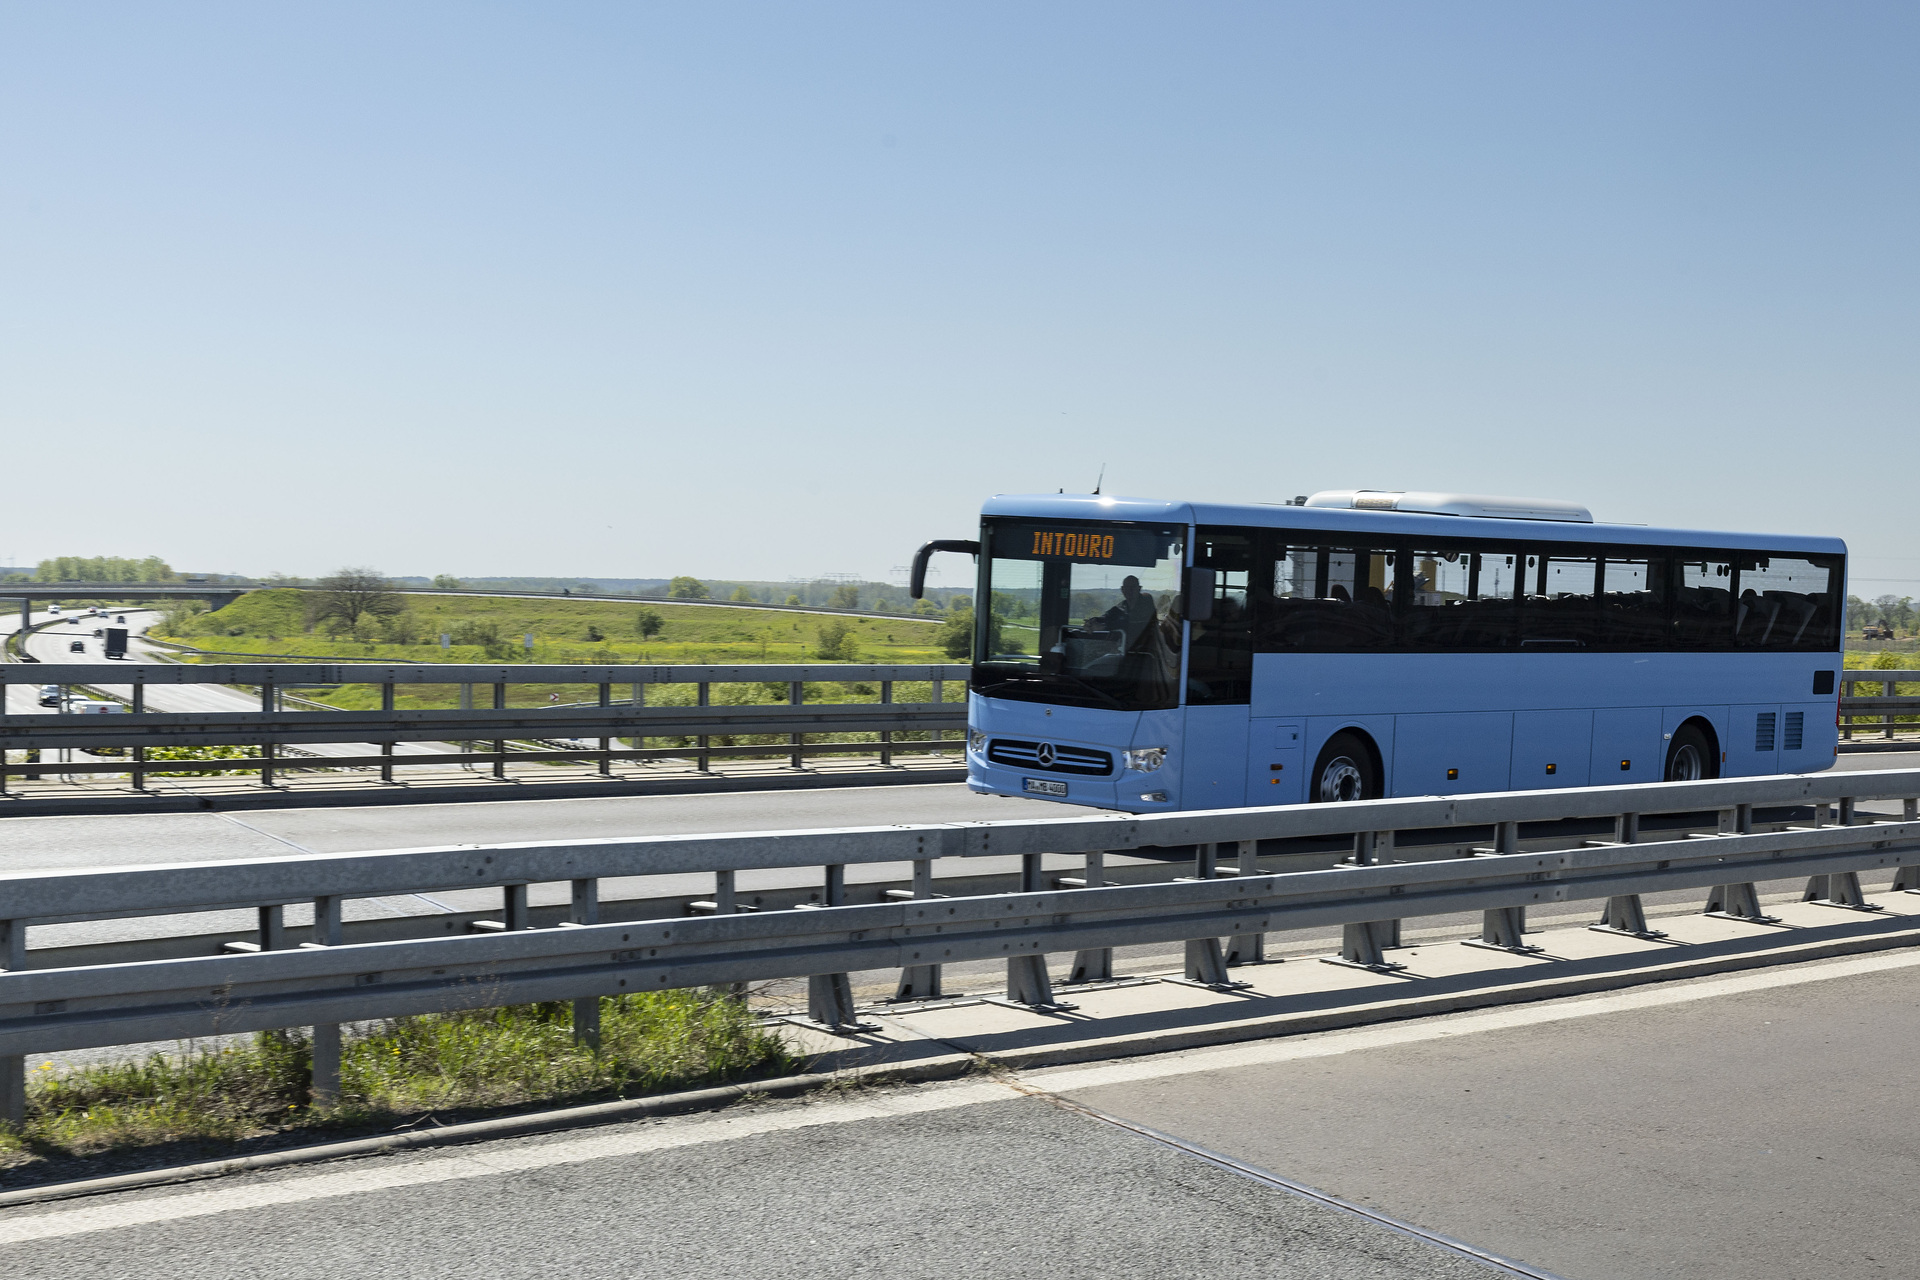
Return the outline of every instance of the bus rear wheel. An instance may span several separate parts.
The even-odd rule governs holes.
[[[1692,781],[1717,777],[1717,762],[1706,734],[1695,724],[1689,723],[1682,726],[1673,736],[1667,755],[1665,779],[1669,781]]]
[[[1365,739],[1356,733],[1342,732],[1334,736],[1321,751],[1311,779],[1308,799],[1312,802],[1327,803],[1379,798],[1381,791],[1379,772]]]

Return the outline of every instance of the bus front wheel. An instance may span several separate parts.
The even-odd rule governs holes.
[[[1323,803],[1380,798],[1381,790],[1378,768],[1366,741],[1359,734],[1344,732],[1334,736],[1321,751],[1312,776],[1309,800]]]
[[[1689,722],[1674,733],[1668,752],[1665,775],[1667,781],[1691,781],[1718,777],[1717,761],[1707,736],[1697,724]]]

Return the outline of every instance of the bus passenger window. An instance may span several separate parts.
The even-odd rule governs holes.
[[[1674,609],[1674,644],[1677,649],[1729,649],[1733,639],[1733,619],[1732,564],[1728,560],[1710,556],[1702,559],[1682,559],[1679,564]]]
[[[1516,577],[1513,555],[1504,553],[1417,549],[1409,553],[1411,581],[1401,628],[1402,646],[1418,650],[1475,650],[1503,648],[1512,644]]]
[[[1656,650],[1668,647],[1668,562],[1663,558],[1607,558],[1603,560],[1598,630],[1600,645],[1611,649]]]
[[[1739,562],[1736,589],[1734,639],[1739,647],[1783,650],[1836,648],[1838,643],[1833,595],[1834,561],[1784,556],[1759,556]]]
[[[1302,546],[1271,547],[1271,577],[1263,573],[1262,587],[1272,586],[1262,602],[1257,627],[1257,647],[1264,652],[1291,651],[1331,652],[1384,649],[1391,644],[1393,632],[1391,602],[1395,589],[1396,558],[1393,552],[1372,549]]]
[[[1538,554],[1527,557],[1527,571],[1521,615],[1521,647],[1559,649],[1592,647],[1595,643],[1594,591],[1596,586],[1597,562],[1591,557]]]

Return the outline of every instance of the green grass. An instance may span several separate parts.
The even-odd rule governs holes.
[[[311,602],[309,593],[270,589],[251,592],[221,611],[177,617],[152,629],[154,635],[202,648],[271,655],[300,654],[332,659],[389,662],[683,663],[820,662],[820,629],[840,622],[848,628],[861,661],[885,663],[948,662],[937,642],[939,619],[838,617],[757,609],[566,599],[409,596],[405,623],[382,627],[362,638],[328,636],[324,626],[309,630],[303,613]],[[657,636],[643,640],[635,625],[643,609],[659,614],[664,626]],[[459,643],[442,650],[437,639],[443,633],[460,638],[491,631],[495,642]],[[534,637],[533,650],[524,649],[523,636]]]
[[[242,1045],[59,1071],[44,1063],[29,1072],[28,1121],[18,1131],[0,1127],[0,1169],[144,1148],[215,1145],[271,1136],[401,1124],[431,1114],[438,1118],[529,1105],[567,1105],[790,1072],[799,1060],[734,997],[699,989],[644,993],[602,1000],[602,1048],[597,1055],[574,1044],[567,1004],[545,1004],[396,1019],[349,1039],[343,1053],[341,1098],[328,1108],[308,1105],[310,1046],[301,1033],[260,1033]]]

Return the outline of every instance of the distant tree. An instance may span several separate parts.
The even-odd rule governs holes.
[[[801,597],[795,593],[789,593],[784,603],[790,607],[801,607],[803,604]]]
[[[835,588],[830,599],[830,608],[853,610],[860,608],[860,590],[856,584],[844,584]]]
[[[735,602],[754,602],[755,598],[750,590],[744,586],[737,586],[729,598]]]
[[[638,611],[635,621],[635,629],[643,639],[650,639],[659,634],[664,627],[664,620],[661,614],[653,608],[643,607]]]
[[[589,643],[596,643],[605,641],[607,637],[596,625],[590,624],[586,629],[585,638]]]
[[[363,566],[343,568],[319,580],[316,618],[334,623],[338,630],[358,634],[369,621],[405,612],[407,601],[392,588],[391,582],[376,570]]]
[[[38,562],[34,577],[39,582],[79,582],[102,583],[167,582],[176,579],[176,574],[164,560],[150,556],[139,560],[110,556],[91,557],[58,557]]]
[[[931,618],[940,616],[941,611],[934,601],[923,598],[915,602],[913,612],[914,616]]]
[[[682,575],[674,577],[669,584],[668,597],[675,599],[708,599],[710,594],[705,584],[695,577]]]
[[[860,655],[854,628],[843,620],[835,618],[824,623],[817,629],[818,643],[815,655],[824,661],[856,661]]]
[[[451,575],[441,574],[435,576],[432,581],[432,585],[435,589],[444,590],[464,590],[464,583]]]
[[[946,656],[958,660],[972,658],[975,621],[974,611],[969,607],[952,610],[939,634],[939,641]],[[988,628],[988,648],[995,655],[1004,651],[1001,618],[997,615],[989,615]]]

